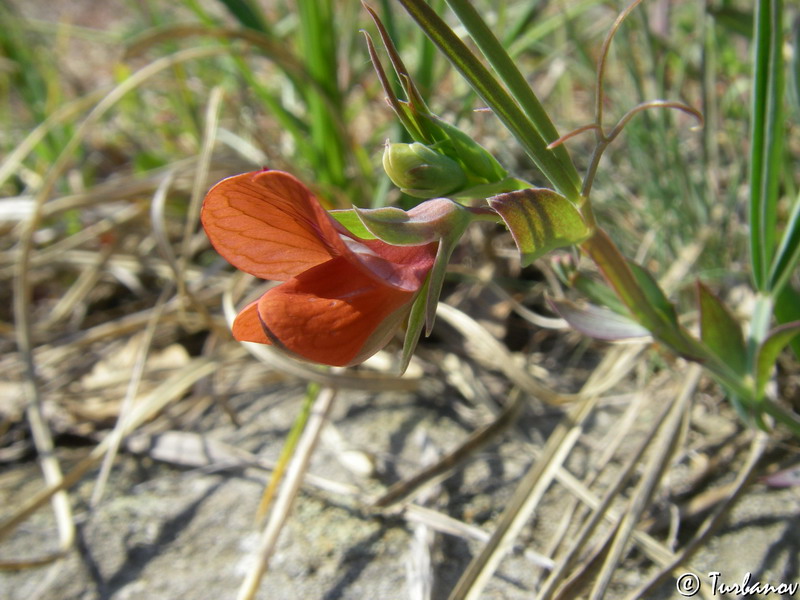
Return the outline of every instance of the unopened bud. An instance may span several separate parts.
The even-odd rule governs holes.
[[[383,157],[383,166],[390,179],[406,194],[420,198],[431,198],[440,197],[462,189],[466,181],[466,176],[458,163],[420,143],[415,142],[410,144],[398,143],[387,143]]]

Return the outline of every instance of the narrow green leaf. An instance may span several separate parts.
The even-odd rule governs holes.
[[[528,189],[510,192],[489,198],[488,203],[501,217],[510,231],[520,252],[523,267],[529,265],[537,258],[554,249],[579,243],[588,237],[591,231],[586,225],[576,207],[563,196],[552,190],[539,188]]]
[[[800,260],[800,196],[795,200],[793,208],[778,249],[774,258],[770,273],[769,288],[773,294],[779,294],[790,278]]]
[[[796,321],[779,326],[772,330],[759,349],[756,358],[756,397],[760,399],[764,397],[766,386],[778,357],[787,344],[789,344],[796,335],[800,334],[800,321]]]
[[[436,74],[435,65],[437,61],[438,53],[435,47],[428,37],[421,32],[418,32],[417,41],[417,56],[419,57],[417,61],[415,75],[415,81],[420,92],[424,98],[428,98],[432,97],[436,80]],[[442,10],[444,6],[444,0],[431,0],[431,4],[434,9],[438,11]]]
[[[448,264],[451,256],[463,231],[460,232],[454,231],[452,235],[442,239],[439,244],[433,267],[430,272],[427,284],[425,307],[425,331],[426,337],[430,335],[432,331],[435,319],[436,309],[443,285]]]
[[[577,202],[580,195],[579,184],[551,150],[547,150],[547,144],[538,131],[500,83],[467,47],[444,21],[422,0],[399,0],[405,9],[457,69],[486,104],[517,139],[537,166],[550,181],[554,187],[571,201]]]
[[[528,14],[529,23],[525,25],[525,18],[521,19],[512,25],[513,29],[503,38],[504,46],[512,59],[516,59],[525,52],[537,48],[546,47],[546,38],[556,32],[568,32],[576,26],[572,22],[591,11],[595,6],[603,4],[604,0],[578,0],[559,5],[559,11],[548,11],[543,3],[538,3],[537,7],[531,2],[531,10],[538,9],[536,15]],[[579,52],[588,58],[588,54],[585,48],[580,48]],[[581,44],[591,43],[587,40]],[[589,62],[594,63],[593,57]]]
[[[794,413],[787,412],[779,405],[770,401],[766,401],[760,407],[764,413],[768,414],[774,418],[779,423],[787,427],[796,437],[800,438],[800,418]]]
[[[560,137],[548,114],[526,80],[493,32],[468,0],[446,0],[458,17],[513,97],[542,137],[550,143]],[[552,150],[556,157],[574,183],[580,186],[580,177],[563,144]]]
[[[751,139],[750,184],[750,238],[751,260],[755,285],[759,291],[768,291],[770,266],[776,243],[776,209],[780,179],[781,158],[785,132],[785,123],[782,116],[784,81],[782,46],[783,37],[782,0],[758,0],[755,11],[754,42],[755,46],[754,61]]]
[[[592,302],[610,309],[620,315],[630,315],[629,311],[610,287],[606,284],[600,281],[586,276],[585,274],[579,272],[572,276],[568,283]]]
[[[722,302],[705,285],[697,281],[697,295],[700,317],[701,339],[714,354],[733,371],[743,375],[746,368],[746,349],[741,327]]]
[[[702,361],[708,368],[717,367],[706,362],[711,356],[706,348],[686,332],[678,322],[674,308],[659,287],[655,280],[646,270],[625,258],[602,229],[596,229],[591,237],[584,242],[581,247],[595,262],[601,270],[609,283],[635,319],[652,333],[654,337],[668,346],[676,353],[693,360]],[[717,369],[718,373],[729,379],[731,374],[724,369]]]
[[[800,293],[791,285],[785,285],[775,299],[774,312],[776,319],[779,324],[795,321],[800,321]],[[800,361],[800,338],[794,338],[790,343],[796,357]]]
[[[264,33],[270,33],[267,25],[260,12],[256,10],[249,0],[219,0],[243,27],[255,30]]]
[[[307,86],[300,89],[308,107],[315,166],[318,181],[346,191],[351,180],[346,176],[349,155],[347,128],[337,126],[344,102],[339,83],[340,68],[337,56],[339,48],[333,0],[298,0],[296,4],[299,21],[298,39],[302,57],[310,75],[319,86],[312,88]]]
[[[669,300],[664,293],[651,273],[641,266],[632,261],[628,261],[628,265],[635,278],[637,283],[647,299],[650,308],[655,310],[660,317],[662,323],[667,323],[674,328],[678,328],[678,323],[677,312],[674,305]],[[637,317],[640,317],[637,307],[631,307]]]
[[[315,402],[318,397],[320,389],[320,385],[312,382],[307,385],[305,396],[299,412],[293,423],[282,448],[277,462],[268,483],[263,492],[256,514],[258,520],[263,519],[269,508],[291,458],[295,451],[301,435],[308,421]]]
[[[796,17],[792,30],[792,46],[794,49],[792,56],[790,67],[790,83],[792,92],[791,96],[796,110],[800,110],[800,25],[800,21]]]

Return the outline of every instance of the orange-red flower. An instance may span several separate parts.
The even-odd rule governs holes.
[[[379,240],[362,240],[349,233],[324,210],[317,199],[299,180],[285,172],[264,170],[230,177],[216,184],[206,196],[201,215],[203,226],[215,249],[238,269],[264,279],[284,281],[242,309],[233,323],[233,335],[238,340],[275,345],[296,356],[315,362],[337,366],[358,364],[385,346],[408,315],[412,304],[434,262],[438,242],[415,246],[393,246]]]

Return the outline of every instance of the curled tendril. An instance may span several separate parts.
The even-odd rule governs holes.
[[[602,133],[603,104],[604,98],[604,90],[603,83],[606,63],[611,44],[617,32],[624,21],[643,0],[634,0],[625,10],[618,15],[607,35],[603,43],[597,69],[597,90],[595,106],[595,122],[598,126],[598,130]]]
[[[585,204],[588,199],[600,160],[607,147],[616,139],[633,117],[646,110],[653,108],[665,108],[679,110],[695,117],[699,123],[697,127],[702,127],[704,123],[703,115],[696,109],[682,102],[663,100],[654,100],[641,103],[627,111],[612,129],[607,134],[603,126],[604,80],[608,55],[612,41],[624,21],[643,0],[635,0],[617,16],[603,43],[597,68],[595,111],[594,122],[580,127],[560,137],[549,144],[548,149],[556,148],[570,139],[588,131],[594,131],[596,138],[596,145],[585,176],[581,192],[581,196]]]
[[[568,140],[579,135],[584,132],[599,129],[599,125],[595,123],[590,123],[592,124],[585,125],[565,134],[547,145],[547,149],[550,150],[560,146]]]

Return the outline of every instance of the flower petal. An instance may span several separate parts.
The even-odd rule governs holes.
[[[241,341],[252,342],[266,344],[272,344],[267,336],[258,315],[258,299],[241,310],[235,319],[232,326],[232,332],[235,339]]]
[[[267,291],[258,302],[258,313],[267,334],[274,344],[293,354],[310,361],[336,366],[345,366],[361,362],[386,344],[406,316],[415,292],[397,288],[376,277],[370,275],[346,257],[337,257]]]
[[[379,240],[362,240],[359,242],[380,259],[371,261],[369,256],[358,254],[358,260],[366,267],[389,284],[410,291],[417,291],[423,283],[434,263],[439,243],[435,242],[420,246],[394,246]]]
[[[347,251],[332,220],[309,190],[292,175],[279,171],[258,171],[230,177],[216,184],[207,194],[202,208],[201,219],[206,232],[216,250],[236,268],[261,278],[283,281]]]

